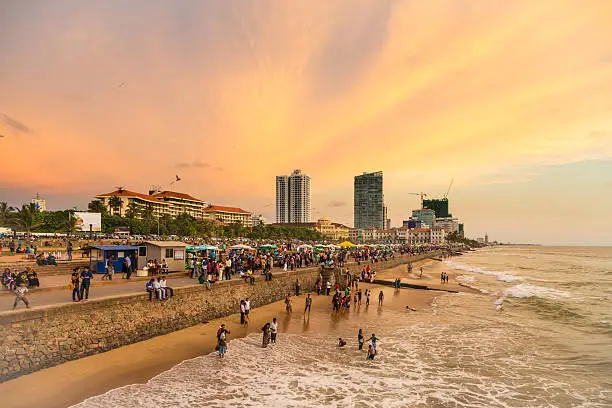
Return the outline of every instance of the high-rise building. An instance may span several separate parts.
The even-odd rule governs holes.
[[[422,203],[423,208],[431,209],[435,211],[435,218],[447,218],[453,216],[449,212],[449,204],[447,198],[443,198],[441,199],[424,199]]]
[[[432,209],[422,208],[424,209],[414,210],[412,212],[412,217],[421,220],[422,224],[426,224],[427,227],[431,228],[435,226],[436,217],[435,216],[435,211]]]
[[[289,183],[288,176],[285,175],[281,176],[276,176],[276,223],[289,223]]]
[[[303,223],[310,222],[311,218],[310,179],[309,175],[303,174],[298,168],[289,176],[276,176],[276,222],[281,224],[290,223]]]
[[[31,200],[31,203],[35,205],[35,208],[42,212],[46,211],[46,201],[44,198],[40,198],[39,194],[37,192],[36,197]]]
[[[354,177],[354,228],[364,228],[371,227],[379,229],[383,229],[385,225],[383,185],[383,175],[382,171],[371,173],[364,173]]]

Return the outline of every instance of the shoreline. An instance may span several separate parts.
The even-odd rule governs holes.
[[[246,329],[239,325],[239,314],[235,314],[108,351],[68,362],[16,378],[0,384],[0,391],[4,396],[5,406],[18,408],[43,405],[50,408],[70,406],[81,402],[88,398],[131,384],[145,383],[150,379],[184,361],[214,352],[216,341],[215,333],[220,323],[225,322],[231,331],[230,341],[254,333],[258,333],[261,326],[276,316],[279,320],[280,333],[301,333],[307,330],[295,319],[305,315],[302,311],[305,295],[293,299],[294,311],[291,315],[285,312],[283,300],[252,309],[250,326]],[[375,290],[384,290],[385,298],[392,300],[384,307],[397,311],[404,311],[406,305],[417,309],[417,313],[428,306],[434,298],[443,294],[442,292],[413,289],[403,289],[395,295],[392,288],[375,285],[361,284],[362,288],[369,287]],[[331,296],[317,296],[315,291],[313,296],[312,314],[331,313]],[[371,310],[375,309],[376,300],[372,298]],[[354,320],[352,309],[349,315]],[[317,324],[313,318],[313,327]],[[227,358],[231,358],[231,342],[230,353]],[[36,394],[30,391],[36,389]]]

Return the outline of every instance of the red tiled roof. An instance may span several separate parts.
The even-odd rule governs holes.
[[[153,202],[158,203],[165,203],[161,199],[154,196],[138,193],[127,190],[118,190],[108,193],[100,194],[95,197],[111,197],[115,196],[122,197],[126,197],[131,198],[129,197],[139,198],[144,200]]]
[[[187,194],[178,192],[170,191],[163,191],[154,194],[155,198],[156,197],[177,198],[182,199],[193,201],[201,202],[202,203],[203,201],[196,198]]]
[[[431,230],[428,228],[416,228],[411,230],[413,232],[428,232]]]
[[[204,211],[211,212],[226,212],[235,213],[246,214],[250,214],[249,212],[239,208],[235,207],[230,207],[213,205],[204,209]]]

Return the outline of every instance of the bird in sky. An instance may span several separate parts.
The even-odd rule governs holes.
[[[175,175],[176,179],[175,181],[177,181],[177,182],[181,180],[181,178],[177,175]]]

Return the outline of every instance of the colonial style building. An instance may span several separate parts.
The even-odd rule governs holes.
[[[252,227],[252,214],[240,208],[210,205],[206,202],[184,193],[170,191],[150,190],[148,194],[138,193],[121,188],[112,192],[98,195],[95,198],[101,201],[111,215],[119,215],[124,216],[130,211],[134,211],[134,218],[143,218],[145,211],[151,211],[154,217],[160,217],[166,215],[173,217],[185,213],[199,220],[212,219],[228,224],[239,222],[246,227]]]
[[[320,218],[317,222],[297,223],[278,223],[274,225],[308,228],[319,232],[329,240],[345,240],[349,239],[349,234],[350,228],[342,224],[332,222],[327,218]]]
[[[252,215],[251,213],[240,208],[234,207],[229,207],[223,206],[213,205],[204,209],[204,213],[206,214],[206,218],[218,220],[226,224],[231,224],[237,222],[241,224],[245,227],[252,227]]]

